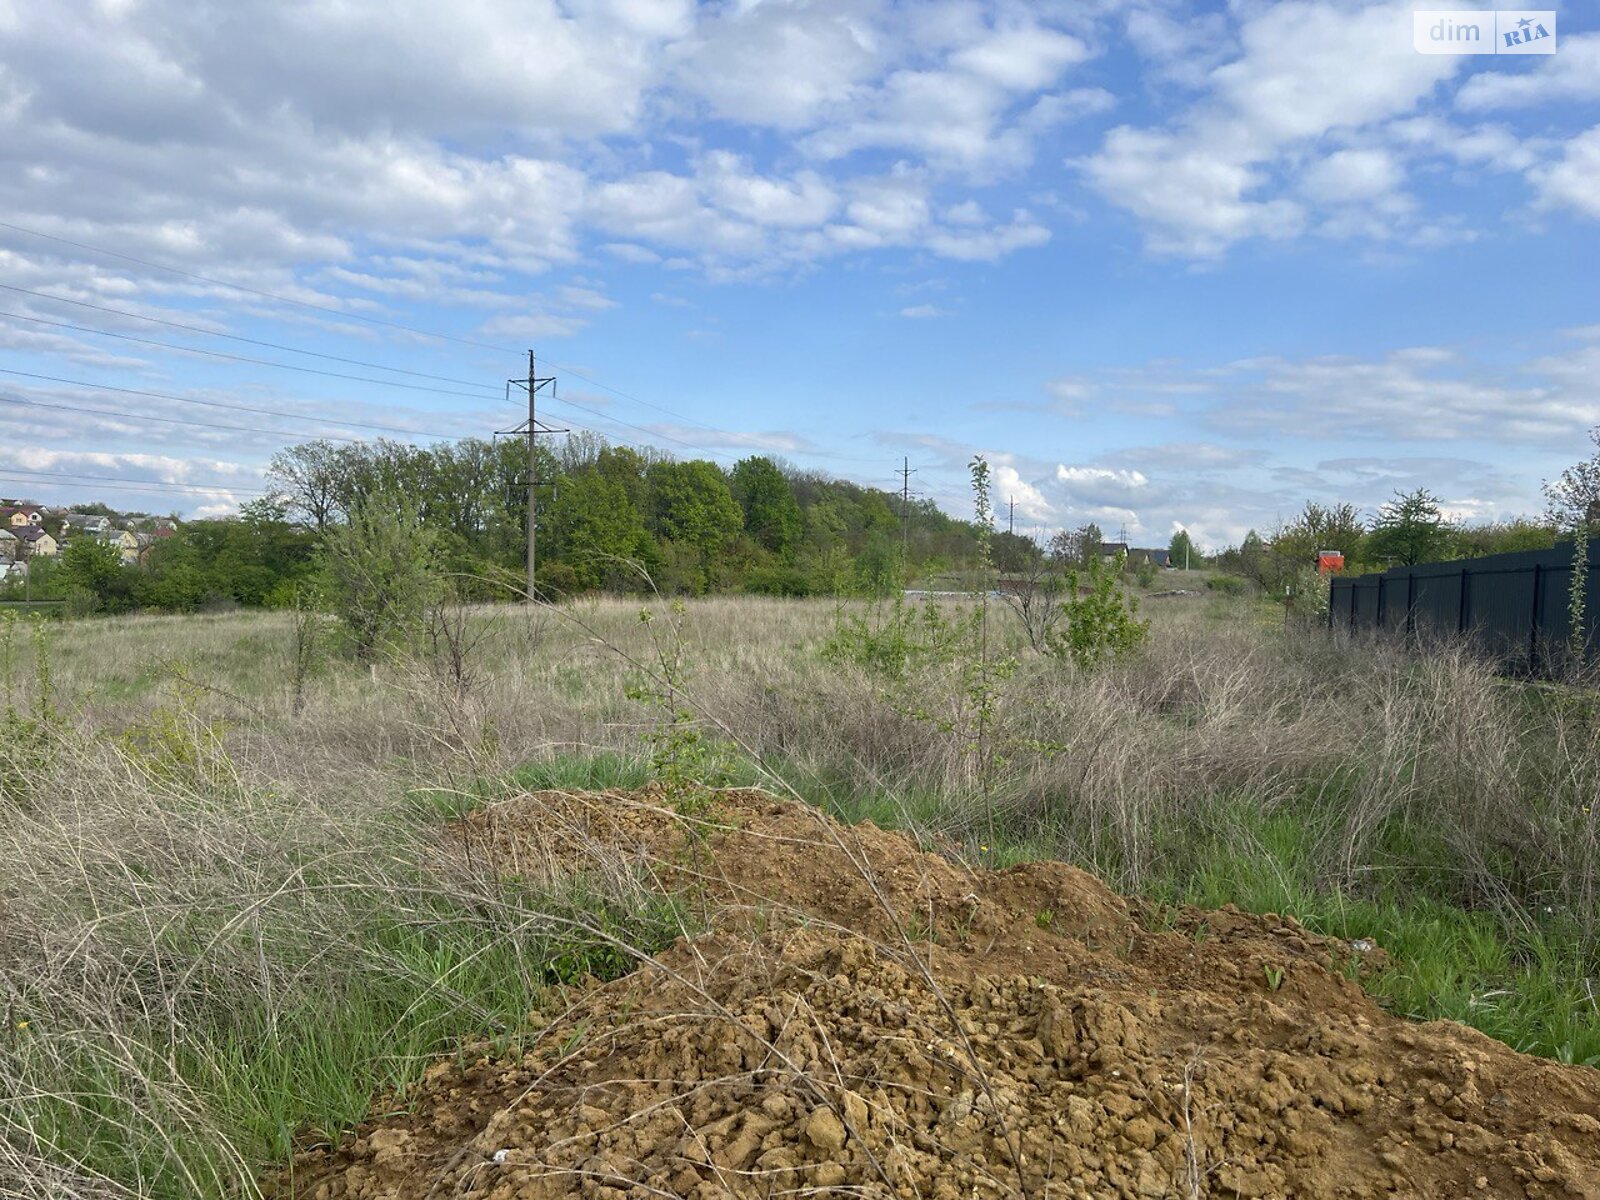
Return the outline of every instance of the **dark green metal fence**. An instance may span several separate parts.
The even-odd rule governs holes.
[[[1570,601],[1575,546],[1569,540],[1549,550],[1517,552],[1462,560],[1395,567],[1382,573],[1331,579],[1329,628],[1388,632],[1414,638],[1467,637],[1513,669],[1541,671],[1565,659],[1571,642]],[[1600,644],[1600,539],[1593,538],[1588,547],[1583,635],[1591,657]]]

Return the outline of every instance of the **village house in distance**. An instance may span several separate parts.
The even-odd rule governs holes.
[[[0,501],[0,580],[26,572],[29,560],[60,558],[74,539],[90,539],[114,546],[124,566],[138,565],[155,541],[172,533],[178,521],[173,517],[157,517],[142,513],[114,514],[81,512],[42,506],[23,499]]]

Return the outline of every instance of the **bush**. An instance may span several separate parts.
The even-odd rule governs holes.
[[[1070,571],[1067,584],[1070,598],[1060,606],[1065,627],[1053,629],[1045,636],[1045,652],[1058,659],[1071,659],[1080,670],[1090,671],[1108,659],[1126,657],[1144,643],[1149,633],[1149,622],[1136,619],[1138,600],[1125,589],[1120,580],[1124,564],[1120,556],[1115,567],[1106,567],[1093,558],[1089,561],[1087,591],[1081,595],[1078,573]]]
[[[401,648],[418,639],[429,604],[438,597],[442,584],[436,572],[437,544],[431,531],[424,527],[401,496],[374,495],[353,512],[347,525],[330,527],[324,534],[321,591],[342,623],[356,657],[367,659]]]
[[[1238,596],[1244,594],[1249,586],[1248,581],[1241,576],[1228,574],[1212,576],[1206,582],[1207,589],[1226,595]]]
[[[747,594],[788,597],[804,597],[811,594],[810,582],[803,572],[793,567],[775,566],[754,570],[745,583],[744,590]]]

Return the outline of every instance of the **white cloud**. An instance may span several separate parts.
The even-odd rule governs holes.
[[[1337,151],[1313,163],[1301,174],[1299,182],[1302,189],[1312,201],[1324,203],[1342,203],[1366,201],[1382,197],[1398,189],[1404,179],[1404,173],[1392,154],[1382,149],[1346,149]]]
[[[1045,522],[1053,520],[1057,510],[1039,488],[1022,476],[1010,455],[990,451],[986,456],[990,462],[993,480],[992,489],[998,511],[1006,512],[1010,502],[1014,501],[1018,513],[1030,521]]]
[[[1103,493],[1107,491],[1127,491],[1145,488],[1150,480],[1138,470],[1092,466],[1069,466],[1059,463],[1055,471],[1055,477],[1058,482],[1074,489],[1093,488]]]
[[[1242,239],[1291,237],[1310,225],[1308,208],[1377,196],[1379,185],[1398,183],[1398,167],[1383,168],[1376,152],[1323,147],[1322,142],[1408,114],[1459,66],[1459,58],[1414,54],[1408,37],[1410,4],[1392,0],[1356,8],[1329,0],[1294,0],[1248,11],[1238,30],[1241,52],[1206,76],[1207,94],[1169,128],[1118,127],[1108,134],[1099,152],[1077,162],[1096,191],[1142,220],[1151,251],[1202,257],[1215,256]],[[1280,173],[1293,162],[1302,162],[1302,202],[1280,195]],[[1146,24],[1144,36],[1159,35],[1159,26]]]
[[[1600,124],[1566,142],[1558,159],[1531,169],[1529,175],[1539,192],[1539,203],[1549,208],[1565,207],[1591,217],[1600,218]]]
[[[949,311],[932,304],[922,304],[903,308],[898,312],[901,317],[911,319],[930,319],[950,315]]]
[[[1507,69],[1481,70],[1466,80],[1456,95],[1456,105],[1467,112],[1530,106],[1562,101],[1584,101],[1600,99],[1600,32],[1569,34],[1561,32],[1558,54],[1537,57],[1525,70],[1516,71]]]

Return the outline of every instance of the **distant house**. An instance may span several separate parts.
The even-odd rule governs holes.
[[[1130,565],[1138,566],[1146,563],[1164,569],[1168,566],[1170,557],[1168,549],[1150,548],[1133,548],[1128,553],[1128,561]]]
[[[20,558],[20,542],[16,535],[7,528],[0,525],[0,563],[9,564]]]
[[[133,565],[139,561],[141,550],[140,537],[130,530],[121,529],[110,531],[107,537],[108,542],[116,548],[124,565]]]
[[[1114,562],[1119,555],[1127,556],[1129,552],[1129,545],[1125,542],[1102,542],[1099,547],[1098,554],[1101,562],[1109,565]]]
[[[13,529],[13,535],[19,540],[23,558],[46,557],[53,558],[59,555],[60,545],[56,538],[43,529],[35,526],[27,526]]]
[[[18,528],[31,525],[38,526],[42,524],[44,519],[42,511],[34,506],[20,505],[0,508],[0,524],[10,528]]]
[[[64,538],[75,532],[80,532],[104,539],[112,529],[109,517],[78,513],[67,513],[61,522],[61,532]]]

